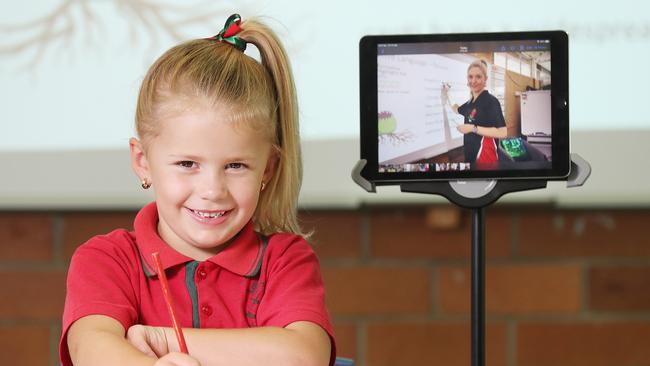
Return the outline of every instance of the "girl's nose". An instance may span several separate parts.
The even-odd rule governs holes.
[[[201,198],[207,200],[216,200],[224,198],[227,194],[228,190],[227,185],[225,178],[222,174],[206,174],[203,178],[199,187],[199,193]]]

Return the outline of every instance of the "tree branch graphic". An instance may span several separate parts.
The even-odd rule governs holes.
[[[5,36],[0,41],[0,58],[26,56],[25,69],[33,69],[41,63],[46,55],[56,49],[71,49],[74,42],[81,34],[87,45],[97,45],[108,38],[110,30],[103,24],[101,14],[93,7],[94,3],[89,0],[63,0],[59,5],[43,16],[16,24],[0,24],[0,32]],[[161,36],[167,36],[177,41],[184,40],[183,29],[196,25],[214,28],[215,35],[222,25],[215,23],[228,16],[230,7],[222,2],[206,1],[190,4],[177,5],[161,1],[143,0],[110,0],[116,11],[125,19],[129,29],[129,39],[136,44],[142,29],[150,41],[150,48],[154,48],[159,44]],[[238,4],[238,9],[243,12],[254,12],[251,0]]]

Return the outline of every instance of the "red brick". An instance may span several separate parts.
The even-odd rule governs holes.
[[[62,314],[65,295],[65,274],[61,271],[49,272],[0,272],[0,300],[0,319],[52,320],[60,320]]]
[[[71,213],[64,215],[64,241],[66,258],[69,258],[77,247],[85,242],[92,237],[98,235],[108,233],[116,229],[121,228],[132,230],[136,212],[81,212],[79,213]]]
[[[554,324],[522,324],[518,326],[517,332],[518,336],[517,366],[546,366],[551,365],[574,366],[610,366],[633,365],[650,365],[650,353],[648,349],[648,341],[650,337],[650,323],[624,323],[605,322],[589,324],[584,323]]]
[[[53,247],[52,220],[50,216],[46,214],[8,213],[0,214],[0,261],[9,261],[46,262],[53,260]]]
[[[336,315],[366,315],[408,313],[426,313],[430,307],[430,279],[429,270],[420,268],[394,267],[337,267],[323,266],[323,274],[325,281],[327,293],[328,306],[331,312]]]
[[[313,231],[313,235],[309,240],[313,245],[318,255],[322,258],[352,258],[359,257],[361,252],[361,213],[358,211],[302,211],[300,214],[300,221],[306,231]]]
[[[426,212],[426,218],[425,220],[427,227],[436,230],[455,230],[461,227],[463,212],[461,208],[452,206],[446,206],[437,206],[429,208]]]
[[[632,211],[550,211],[528,212],[520,214],[521,228],[519,254],[526,256],[584,256],[597,257],[616,256],[627,257],[650,256],[650,238],[647,234],[647,228],[650,221],[650,211],[646,210]]]
[[[334,330],[336,339],[337,351],[337,356],[342,357],[356,359],[357,357],[357,328],[354,324],[350,323],[342,323],[334,322]]]
[[[459,228],[450,230],[437,230],[429,228],[427,224],[427,212],[423,209],[412,209],[408,210],[376,211],[371,213],[371,252],[373,256],[381,257],[424,258],[465,258],[470,255],[471,243],[471,217],[467,213],[463,214]],[[510,255],[512,225],[511,214],[505,210],[488,210],[486,216],[486,256],[491,257],[504,257]]]
[[[571,313],[578,312],[581,307],[581,269],[575,265],[491,265],[486,268],[485,297],[486,311],[493,313],[508,314],[551,313]],[[470,311],[470,294],[471,280],[469,267],[443,267],[439,269],[438,284],[438,293],[436,297],[440,299],[440,307],[442,311],[452,313],[462,312],[466,313]]]
[[[50,344],[50,334],[49,327],[45,326],[27,325],[5,325],[0,327],[0,352],[3,365],[48,365],[49,361]]]
[[[470,365],[470,323],[403,323],[395,324],[377,323],[368,326],[367,352],[367,366],[424,365],[465,366]],[[506,365],[506,331],[505,326],[498,324],[487,324],[486,329],[486,365],[501,366]]]
[[[590,280],[590,306],[592,310],[613,311],[637,311],[650,310],[650,267],[598,267],[591,269],[589,274]]]

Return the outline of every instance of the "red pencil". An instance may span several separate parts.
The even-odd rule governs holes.
[[[167,279],[162,263],[159,256],[159,252],[154,252],[152,256],[154,260],[164,296],[166,301],[167,305],[172,321],[173,326],[179,345],[181,352],[188,354],[187,346],[185,340],[181,327],[176,314]]]

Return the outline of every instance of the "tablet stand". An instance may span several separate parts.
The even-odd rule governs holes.
[[[472,180],[470,181],[440,181],[399,183],[402,192],[434,194],[443,196],[453,203],[461,207],[471,209],[472,213],[471,238],[471,366],[485,366],[485,233],[484,208],[506,193],[545,188],[548,180]],[[569,175],[566,179],[568,188],[582,186],[591,173],[591,168],[588,162],[583,159],[577,154],[571,154],[571,170]],[[360,186],[368,192],[376,192],[376,185],[361,176],[361,172],[367,161],[363,159],[357,162],[352,172],[352,179]]]

